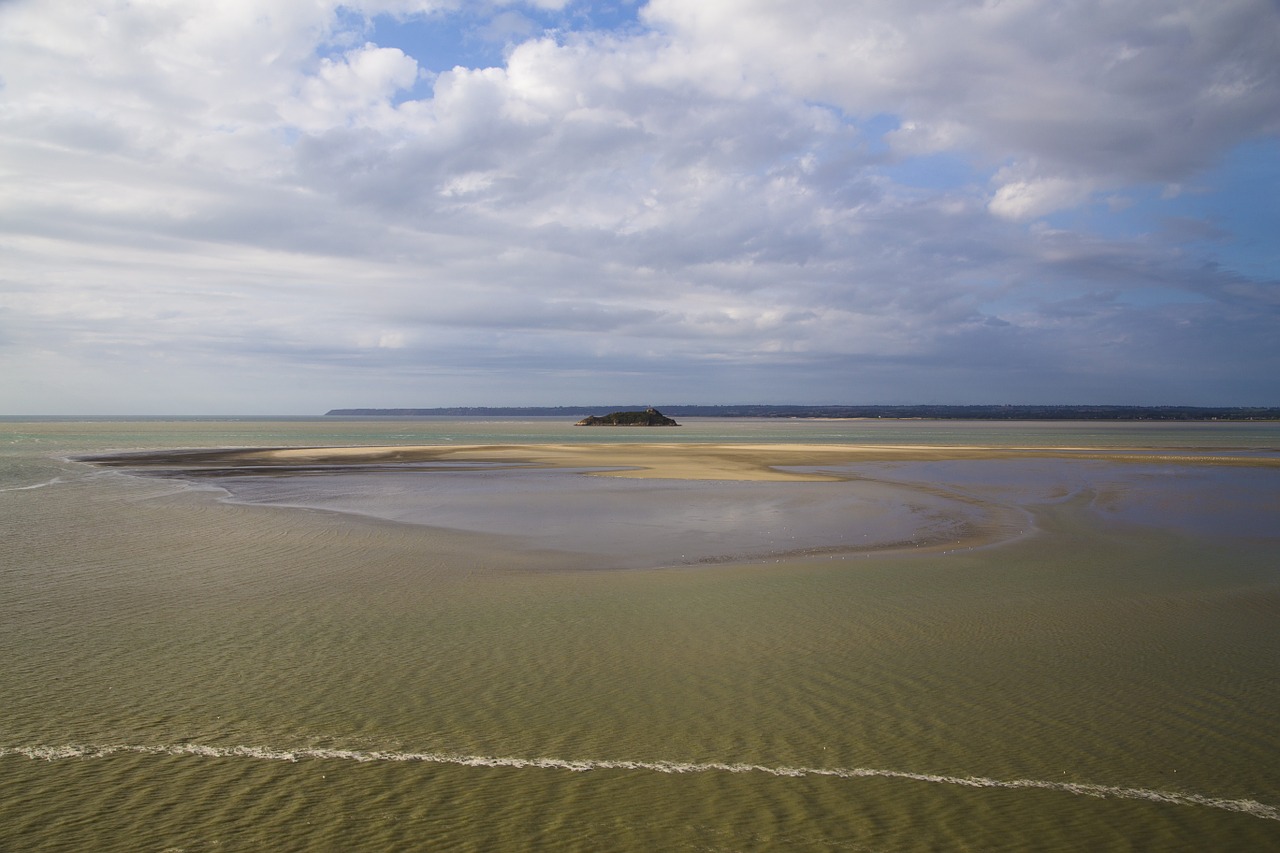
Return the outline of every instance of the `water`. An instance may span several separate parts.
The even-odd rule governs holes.
[[[583,474],[521,471],[423,473],[419,487],[398,474],[198,481],[143,478],[70,460],[82,454],[163,448],[441,443],[652,442],[653,433],[576,429],[553,421],[375,420],[3,420],[0,435],[0,850],[335,850],[366,849],[767,850],[1280,849],[1280,669],[1280,428],[1273,424],[993,424],[701,420],[661,434],[662,441],[743,443],[806,442],[1112,448],[1251,455],[1258,464],[1225,466],[1062,459],[861,462],[841,470],[867,479],[849,484],[714,484],[591,479],[591,499],[575,505]],[[909,553],[862,550],[851,535],[906,523],[908,535],[961,511],[1027,523],[991,546]],[[635,488],[655,497],[642,535],[616,517]],[[791,537],[827,546],[812,553],[766,534],[760,518],[799,525]],[[937,503],[903,513],[926,489]],[[670,546],[704,549],[683,562]]]

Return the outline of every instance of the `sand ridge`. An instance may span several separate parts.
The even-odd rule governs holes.
[[[848,479],[833,473],[789,471],[782,468],[825,466],[874,461],[935,461],[973,459],[1065,458],[1147,463],[1280,466],[1280,458],[1186,451],[1163,451],[1066,447],[1002,448],[956,445],[734,444],[656,443],[610,444],[432,445],[286,448],[226,452],[219,457],[222,464],[271,465],[337,465],[407,463],[502,463],[561,468],[601,468],[595,474],[615,477],[702,480],[789,481],[819,482]]]

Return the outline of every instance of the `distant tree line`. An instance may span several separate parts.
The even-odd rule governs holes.
[[[1075,405],[978,405],[818,406],[749,404],[745,405],[665,405],[661,407],[671,417],[837,418],[1008,420],[1225,421],[1280,420],[1280,407],[1230,407]],[[560,417],[575,419],[598,411],[645,410],[648,405],[618,406],[484,407],[386,408],[353,408],[329,410],[325,415],[339,417],[414,417],[437,416],[475,417]]]

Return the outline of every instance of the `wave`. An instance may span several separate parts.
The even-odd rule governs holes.
[[[11,492],[37,489],[46,487],[60,483],[65,481],[62,476],[58,476],[45,481],[23,486],[0,487],[0,492]]]
[[[146,482],[146,480],[129,472],[100,468],[72,457],[55,457],[56,461],[65,466],[60,473],[45,480],[21,485],[8,485],[0,486],[0,493],[33,490],[59,485],[78,484],[96,481],[108,481],[125,479],[130,482]],[[167,482],[166,492],[189,490],[192,486],[182,481],[151,478],[150,483],[153,489]],[[200,483],[198,488],[211,488]]]
[[[1280,807],[1253,800],[1221,798],[1199,794],[1089,783],[1031,779],[999,779],[977,776],[958,776],[874,768],[827,768],[776,766],[742,763],[654,761],[635,760],[498,757],[449,753],[353,750],[328,748],[285,749],[257,746],[226,747],[181,743],[165,745],[60,745],[0,746],[0,757],[18,756],[47,761],[100,758],[118,754],[239,758],[273,761],[334,760],[362,763],[377,762],[445,764],[471,767],[552,769],[579,772],[599,770],[624,770],[674,774],[703,773],[750,773],[786,777],[830,777],[846,779],[878,778],[896,779],[973,788],[1045,790],[1090,797],[1140,800],[1174,805],[1206,807],[1250,815],[1262,819],[1280,821]]]

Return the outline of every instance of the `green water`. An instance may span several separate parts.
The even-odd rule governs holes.
[[[222,493],[95,468],[67,457],[100,451],[173,447],[639,440],[538,421],[0,421],[0,850],[1255,850],[1280,849],[1280,522],[1280,469],[1128,466],[1091,462],[870,466],[862,473],[902,484],[924,480],[1030,513],[1032,532],[993,548],[923,555],[844,554],[770,562],[611,571],[570,552],[518,550],[502,537],[319,511],[223,503]],[[702,421],[661,438],[686,441],[800,441],[1244,449],[1267,458],[1280,446],[1277,425],[1005,424]]]

